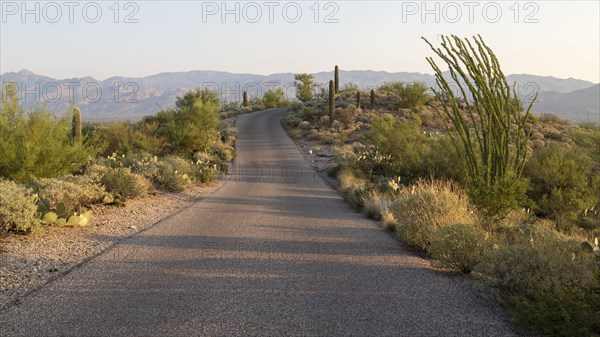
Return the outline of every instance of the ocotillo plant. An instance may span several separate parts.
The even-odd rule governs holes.
[[[330,79],[329,86],[329,112],[330,122],[333,122],[334,115],[335,109],[335,90],[334,81]]]
[[[356,104],[357,108],[360,108],[361,106],[361,96],[360,91],[357,91],[356,96]]]
[[[72,136],[75,140],[80,141],[82,140],[82,120],[81,113],[79,108],[75,108],[73,112],[72,123]]]
[[[339,91],[339,68],[336,64],[334,73],[335,87],[335,93],[337,94]]]
[[[529,119],[531,109],[537,95],[523,114],[515,87],[508,84],[495,55],[480,36],[474,37],[474,44],[468,39],[462,40],[454,35],[450,37],[442,36],[441,48],[435,48],[427,39],[423,38],[437,56],[441,58],[448,66],[453,83],[460,91],[456,94],[433,59],[429,56],[427,60],[434,70],[438,89],[431,88],[442,107],[438,112],[444,121],[455,148],[461,156],[471,194],[480,203],[487,217],[501,217],[513,207],[517,206],[519,195],[525,184],[519,184],[520,178],[527,156],[527,145],[530,134],[526,131],[525,126]],[[460,103],[464,106],[461,110]]]
[[[248,98],[247,93],[245,90],[243,93],[243,106],[246,107],[248,106]]]

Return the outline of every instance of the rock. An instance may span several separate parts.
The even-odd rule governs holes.
[[[137,227],[136,225],[131,225],[129,228],[134,230],[138,228]]]

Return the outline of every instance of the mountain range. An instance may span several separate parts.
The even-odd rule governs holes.
[[[258,97],[271,88],[277,86],[283,87],[288,98],[293,98],[295,93],[293,86],[294,73],[281,73],[268,75],[240,74],[217,71],[198,71],[162,73],[145,77],[112,77],[102,81],[90,77],[59,79],[33,73],[27,70],[0,74],[0,83],[15,83],[26,110],[45,103],[47,110],[55,112],[59,115],[67,110],[70,102],[81,108],[84,119],[90,121],[127,120],[138,120],[142,117],[173,106],[177,96],[184,94],[187,90],[199,87],[208,87],[220,91],[223,101],[240,101],[244,89],[252,97]],[[536,113],[550,112],[574,122],[589,122],[600,123],[600,85],[587,81],[570,78],[562,79],[549,76],[540,76],[524,74],[507,75],[508,83],[516,85],[517,92],[524,101],[539,93],[538,99],[532,110]],[[340,81],[342,86],[351,83],[365,89],[379,86],[390,81],[422,82],[430,87],[435,85],[435,77],[430,74],[410,72],[399,72],[393,73],[381,71],[361,70],[344,71],[340,70]],[[316,82],[323,87],[333,78],[333,71],[313,74]]]

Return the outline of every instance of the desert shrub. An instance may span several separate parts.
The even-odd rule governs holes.
[[[525,168],[525,174],[530,179],[532,188],[528,194],[537,204],[536,210],[539,215],[550,217],[556,221],[558,230],[568,230],[573,226],[576,213],[580,212],[595,205],[596,201],[593,197],[592,191],[588,185],[588,178],[591,168],[591,161],[585,154],[577,150],[568,151],[557,145],[550,145],[540,151],[530,159]]]
[[[71,173],[79,168],[88,160],[88,156],[94,154],[93,150],[82,143],[71,139],[71,123],[70,116],[63,118],[57,118],[42,108],[35,109],[29,113],[24,112],[15,92],[11,90],[6,90],[3,95],[2,104],[0,111],[0,176],[21,182],[28,182],[37,177],[55,177]]]
[[[100,155],[105,156],[109,156],[115,153],[125,154],[128,153],[151,153],[155,154],[159,153],[165,141],[163,138],[156,135],[158,123],[153,116],[149,116],[137,124],[133,124],[129,122],[114,122],[96,125],[90,127],[86,134],[90,137],[91,141],[98,150]]]
[[[401,197],[392,204],[392,211],[399,224],[397,228],[398,236],[409,245],[426,251],[431,243],[434,233],[440,228],[452,224],[460,223],[471,224],[476,220],[471,211],[471,206],[466,195],[457,187],[446,181],[419,181],[402,191]]]
[[[76,209],[80,207],[86,207],[103,200],[107,193],[104,188],[93,178],[89,176],[66,176],[59,178],[42,178],[32,181],[30,185],[41,200],[48,199],[52,205],[61,203],[70,209]]]
[[[31,190],[11,181],[0,179],[0,231],[30,232],[40,228],[40,220],[36,217],[37,211],[37,197]]]
[[[232,161],[235,155],[235,149],[231,146],[227,144],[220,141],[216,141],[212,146],[211,149],[214,154],[221,160],[225,162],[229,162]]]
[[[366,195],[366,189],[367,183],[364,177],[358,175],[350,169],[341,169],[337,177],[339,186],[342,192],[342,196],[350,206],[356,210],[362,209],[365,195]]]
[[[393,82],[387,82],[378,89],[381,92],[389,94],[394,97],[394,103],[397,107],[408,108],[417,108],[422,106],[426,102],[427,98],[426,92],[427,88],[424,83],[417,82],[413,83]]]
[[[417,117],[405,120],[400,120],[389,114],[386,114],[381,117],[377,116],[373,116],[372,121],[371,130],[364,135],[364,140],[372,145],[378,152],[382,159],[375,171],[378,174],[389,177],[394,176],[401,176],[404,181],[408,183],[420,175],[419,171],[422,166],[424,156],[427,152],[427,144],[426,139],[419,130],[420,121]]]
[[[270,90],[263,95],[262,102],[265,108],[278,108],[287,106],[289,102],[285,99],[285,94],[282,88],[278,88],[275,90]]]
[[[519,208],[531,204],[526,195],[529,184],[528,180],[509,175],[497,179],[493,185],[489,186],[482,181],[478,180],[473,184],[471,184],[467,190],[469,196],[478,209],[478,213],[482,219],[482,225],[488,229],[492,229],[493,224],[504,220],[510,213]]]
[[[210,147],[217,139],[219,128],[219,112],[218,93],[214,93],[207,89],[200,93],[198,98],[195,92],[186,94],[183,98],[178,98],[176,110],[168,110],[159,112],[156,117],[159,123],[157,134],[165,138],[167,143],[163,148],[163,152],[169,152],[187,155],[191,155],[198,151],[207,151]],[[212,97],[217,94],[216,98]]]
[[[485,231],[473,224],[454,224],[440,228],[434,233],[431,244],[428,249],[428,253],[435,259],[440,262],[442,266],[467,273],[470,273],[476,265],[480,262],[482,255],[488,248],[488,244]]]
[[[317,114],[314,108],[315,107],[305,105],[302,109],[302,119],[305,120],[310,121],[314,120],[317,116]]]
[[[147,193],[148,185],[144,177],[133,173],[127,168],[118,168],[116,169],[110,169],[102,176],[101,181],[108,192],[121,197],[130,198],[138,197]]]
[[[430,176],[439,179],[443,179],[452,180],[460,183],[464,183],[464,171],[462,166],[460,163],[460,157],[461,155],[453,144],[449,136],[443,135],[429,141],[429,151],[424,154],[423,166],[419,170],[421,177]]]
[[[346,108],[340,109],[336,109],[336,113],[335,117],[336,121],[339,121],[344,128],[347,128],[351,126],[355,121],[357,114],[357,110],[356,106],[352,105],[348,105]]]
[[[393,197],[389,195],[377,192],[378,191],[371,191],[365,194],[363,202],[363,207],[362,212],[368,217],[377,220],[381,220],[385,217],[389,220],[391,215],[390,208],[393,202]]]
[[[491,282],[503,290],[503,300],[512,311],[516,313],[520,321],[551,335],[562,336],[589,336],[600,331],[600,320],[597,313],[600,308],[600,289],[597,269],[593,261],[593,255],[582,250],[579,242],[568,240],[559,235],[549,235],[542,236],[532,234],[527,241],[488,251],[484,256],[480,264],[476,266],[475,271],[487,276]]]
[[[173,192],[182,192],[185,188],[187,180],[169,165],[161,162],[155,165],[155,170],[150,178],[153,184],[159,189],[168,191]]]
[[[220,130],[222,141],[225,143],[230,145],[234,143],[238,135],[238,129],[232,126],[228,123],[222,122],[221,125],[221,132]]]

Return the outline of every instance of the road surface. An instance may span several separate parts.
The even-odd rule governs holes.
[[[235,166],[221,188],[209,196],[147,230],[126,240],[0,313],[0,336],[392,336],[514,336],[515,332],[498,306],[478,296],[462,277],[445,275],[430,268],[428,262],[408,251],[390,234],[377,224],[353,212],[333,190],[318,179],[281,126],[282,110],[267,110],[240,117],[237,123],[239,134]]]

